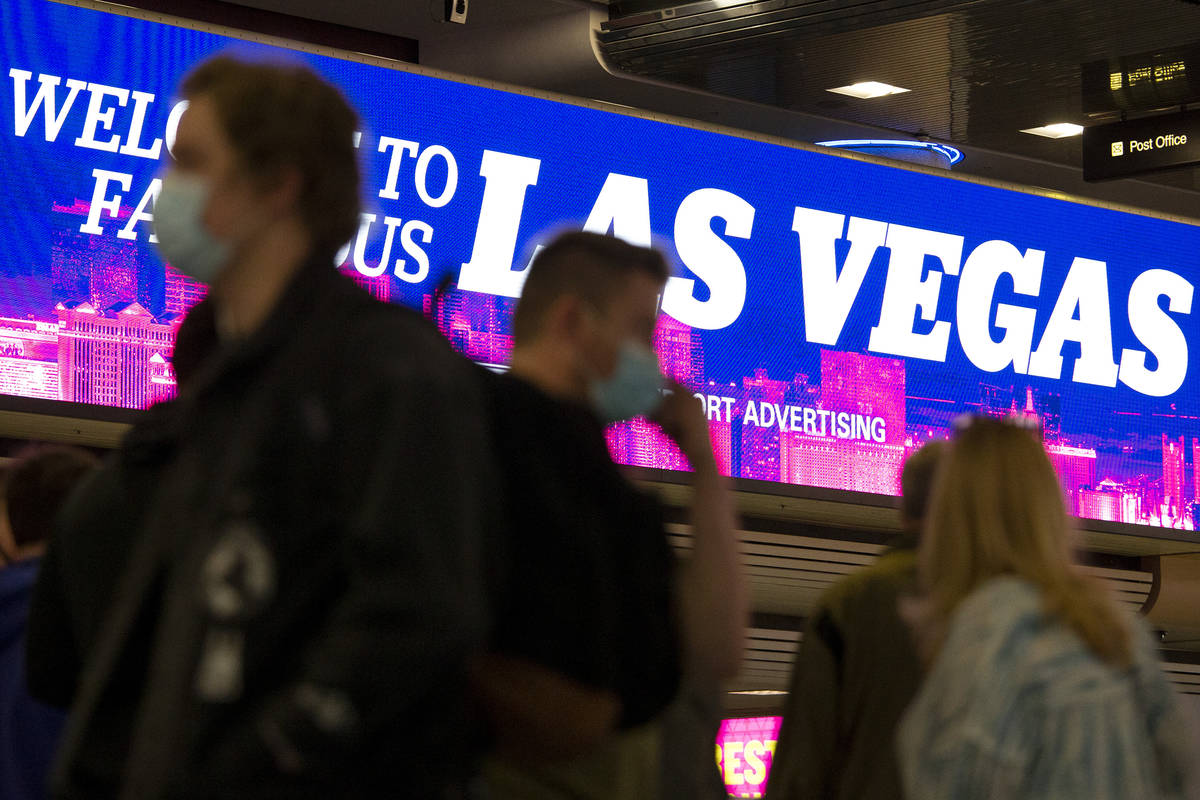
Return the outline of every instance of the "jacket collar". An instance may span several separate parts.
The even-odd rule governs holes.
[[[330,259],[309,257],[297,269],[260,326],[248,336],[230,344],[224,351],[232,361],[255,361],[286,342],[301,323],[334,288],[344,280],[336,271]]]
[[[322,303],[339,292],[347,281],[336,270],[329,259],[310,255],[296,271],[261,325],[246,338],[223,345],[201,370],[194,380],[192,390],[186,394],[193,398],[204,394],[232,374],[255,368],[294,337],[295,333]]]

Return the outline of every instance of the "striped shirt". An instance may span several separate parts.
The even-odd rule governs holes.
[[[907,797],[924,800],[976,798],[1038,800],[1152,800],[1184,797],[1186,771],[1190,768],[1189,737],[1175,695],[1159,668],[1156,645],[1140,620],[1130,619],[1134,637],[1134,664],[1121,670],[1099,660],[1073,630],[1043,611],[1039,590],[1021,578],[1005,577],[990,580],[968,597],[953,615],[943,649],[901,725],[898,752]]]

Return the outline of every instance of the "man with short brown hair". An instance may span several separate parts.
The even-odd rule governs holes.
[[[56,798],[353,798],[407,795],[442,799],[468,797],[480,736],[466,700],[466,662],[482,645],[488,622],[481,537],[493,493],[490,461],[473,457],[487,443],[476,368],[457,355],[431,325],[413,311],[377,302],[334,269],[334,255],[356,228],[359,181],[353,140],[357,117],[337,90],[304,67],[215,59],[199,66],[182,84],[186,107],[154,211],[159,250],[173,267],[209,285],[220,348],[178,398],[174,448],[146,505],[145,521],[80,680],[54,786]]]
[[[185,77],[180,89],[185,99],[201,99],[210,107],[233,148],[237,164],[247,178],[265,188],[286,179],[293,169],[304,177],[295,188],[296,212],[316,251],[332,255],[353,236],[359,223],[360,178],[355,149],[346,146],[358,124],[357,116],[339,92],[306,66],[271,63],[251,63],[220,55],[201,64]],[[192,144],[185,139],[182,155],[177,141],[173,156],[181,167],[187,167],[198,154],[187,149]]]

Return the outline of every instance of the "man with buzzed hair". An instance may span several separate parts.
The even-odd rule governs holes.
[[[916,574],[916,549],[936,469],[946,450],[946,442],[933,440],[908,458],[902,472],[901,522],[903,531],[893,547],[873,564],[841,580],[824,593],[811,614],[793,670],[782,729],[773,760],[767,795],[772,800],[899,800],[903,797],[895,752],[895,731],[902,715],[920,687],[921,669],[909,628],[901,619],[898,607],[901,597],[913,588]]]
[[[646,727],[674,698],[682,670],[713,686],[739,668],[747,597],[739,566],[731,495],[717,469],[705,417],[689,391],[663,378],[653,348],[659,298],[669,274],[661,254],[595,233],[569,233],[548,244],[531,266],[514,319],[514,348],[510,374],[495,379],[493,409],[506,504],[502,533],[511,567],[498,608],[492,667],[478,673],[480,693],[495,719],[502,752],[486,772],[494,798],[654,798],[660,796],[661,743],[654,727]],[[643,415],[652,417],[680,448],[693,468],[692,523],[695,543],[690,560],[677,571],[664,531],[663,511],[657,501],[634,487],[611,460],[603,435],[606,424]],[[541,731],[552,733],[566,759],[548,764],[546,743],[527,738]],[[694,757],[701,764],[712,756],[707,746]],[[551,672],[538,681],[531,666]]]

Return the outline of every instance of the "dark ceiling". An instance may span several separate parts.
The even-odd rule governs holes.
[[[1189,0],[764,0],[709,0],[687,3],[658,0],[613,0],[599,39],[611,64],[625,71],[745,99],[1072,166],[1080,164],[1080,138],[1044,139],[1018,131],[1054,122],[1097,123],[1081,111],[1080,63],[1200,42],[1200,5]],[[829,88],[868,80],[881,81],[910,89],[909,93],[861,101],[829,93]],[[1156,182],[1197,190],[1195,169],[1155,176]]]

